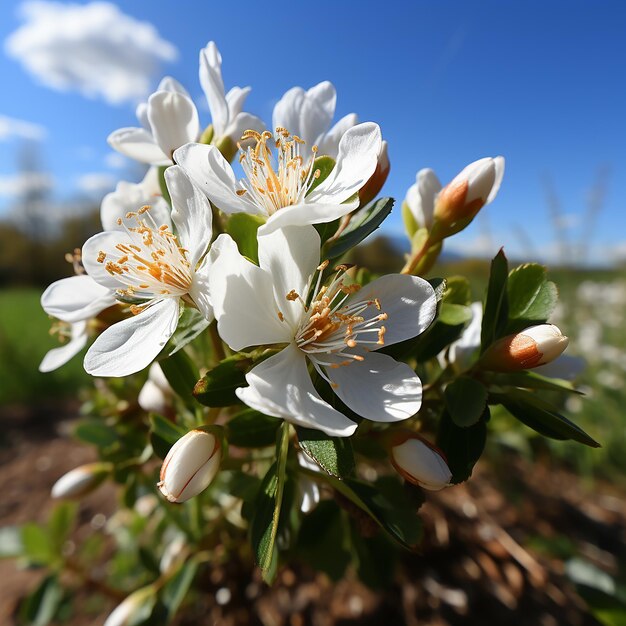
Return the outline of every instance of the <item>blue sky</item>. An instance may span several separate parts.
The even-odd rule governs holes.
[[[389,144],[392,169],[384,193],[401,200],[419,168],[433,167],[444,184],[469,162],[484,156],[504,155],[507,161],[504,184],[498,197],[450,248],[490,253],[503,243],[512,255],[529,246],[522,241],[530,239],[534,253],[547,259],[554,257],[555,235],[545,187],[548,179],[559,199],[560,224],[574,243],[592,229],[587,218],[589,193],[602,170],[607,181],[605,203],[595,228],[593,257],[598,262],[626,252],[626,78],[626,4],[620,1],[530,0],[348,1],[332,3],[258,2],[243,0],[236,3],[219,2],[119,0],[115,3],[126,16],[153,24],[160,47],[153,54],[145,50],[145,78],[152,89],[168,73],[184,83],[199,105],[203,123],[210,121],[198,81],[198,50],[213,38],[223,55],[223,71],[226,87],[252,85],[246,109],[270,123],[273,104],[291,85],[309,87],[326,78],[335,84],[338,94],[336,118],[355,111],[361,120],[378,121]],[[42,84],[9,49],[7,40],[24,22],[18,11],[25,3],[8,0],[2,3],[0,26],[0,71],[5,87],[0,92],[0,215],[7,214],[16,171],[17,133],[2,133],[2,115],[38,126],[21,128],[21,135],[39,135],[42,161],[50,173],[55,199],[103,195],[101,184],[138,175],[130,163],[112,157],[105,140],[111,130],[136,124],[133,96],[117,104],[79,93],[78,86],[64,91]],[[103,28],[102,41],[110,34],[111,48],[102,48],[134,63],[139,56],[125,46],[115,47],[117,28]],[[399,205],[385,225],[387,233],[402,233]],[[49,32],[42,32],[42,55],[59,42],[46,40]],[[125,91],[140,90],[138,82]],[[96,68],[101,60],[90,57]]]

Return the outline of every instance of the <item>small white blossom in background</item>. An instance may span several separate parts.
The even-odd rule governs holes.
[[[442,453],[424,439],[415,434],[405,433],[390,448],[390,459],[396,470],[408,481],[429,490],[440,490],[450,485],[452,474]]]
[[[51,492],[52,498],[74,498],[83,496],[97,488],[113,469],[110,463],[97,462],[79,466],[68,472],[56,481],[52,488]]]

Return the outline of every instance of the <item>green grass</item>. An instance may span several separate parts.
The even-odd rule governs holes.
[[[52,397],[75,396],[79,388],[89,383],[90,378],[82,369],[82,354],[78,355],[70,362],[54,372],[43,374],[38,371],[39,364],[48,350],[59,346],[57,338],[49,335],[51,321],[41,308],[39,301],[41,293],[37,288],[0,290],[0,406],[15,403],[38,403]]]

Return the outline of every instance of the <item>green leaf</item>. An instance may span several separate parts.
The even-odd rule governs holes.
[[[435,293],[436,301],[437,303],[441,302],[444,297],[447,287],[447,280],[443,278],[433,278],[426,281],[432,286]]]
[[[198,377],[197,369],[189,357],[182,350],[173,354],[167,358],[159,361],[159,364],[169,384],[176,393],[185,403],[188,407],[193,408],[196,406],[193,394],[193,390]]]
[[[401,206],[401,211],[406,233],[410,241],[412,239],[415,233],[419,229],[419,225],[416,220],[407,203],[403,202]]]
[[[74,525],[77,511],[77,503],[73,502],[63,502],[56,505],[51,514],[48,521],[48,528],[49,538],[53,546],[53,550],[58,554],[60,554],[64,544],[68,537]]]
[[[482,372],[486,382],[499,386],[510,386],[528,389],[553,391],[583,395],[584,393],[574,388],[573,384],[569,381],[556,378],[549,378],[530,371],[522,371],[506,373]]]
[[[539,397],[535,393],[515,389],[510,391],[505,395],[493,395],[493,399],[503,405],[511,415],[537,432],[549,438],[564,440],[570,439],[591,447],[601,447],[598,443],[579,427],[568,419],[558,413],[558,409],[548,402]]]
[[[459,377],[448,385],[444,392],[444,402],[452,420],[457,426],[464,428],[476,424],[482,416],[485,410],[487,404],[488,394],[487,390],[481,383],[474,379],[467,377]]]
[[[388,216],[392,209],[394,202],[393,198],[381,198],[370,203],[354,213],[347,227],[337,239],[328,243],[322,254],[323,258],[330,259],[336,258],[343,255],[359,243],[378,228],[384,219]]]
[[[447,411],[442,414],[437,435],[437,444],[446,456],[448,465],[453,475],[452,482],[457,483],[463,482],[471,476],[474,466],[482,454],[486,441],[486,422],[489,418],[489,407],[485,407],[484,413],[479,421],[473,425],[468,427],[457,426]]]
[[[470,304],[472,300],[470,283],[465,277],[459,276],[447,277],[446,282],[444,296],[445,301],[450,304],[464,305],[466,306]]]
[[[59,583],[57,574],[51,574],[44,578],[33,593],[28,596],[20,608],[21,618],[31,626],[46,626],[54,619],[58,609],[63,599],[63,591]]]
[[[74,430],[73,435],[80,440],[86,443],[92,444],[100,448],[106,448],[118,442],[118,435],[114,428],[105,424],[102,420],[90,419],[85,419],[80,421]]]
[[[276,453],[277,460],[270,468],[264,478],[256,502],[254,515],[251,525],[251,538],[257,563],[261,569],[263,578],[268,584],[272,582],[276,572],[277,554],[275,543],[282,504],[289,439],[289,426],[288,422],[283,422],[278,439]]]
[[[555,284],[547,279],[547,272],[545,267],[537,264],[524,264],[512,270],[509,275],[508,282],[509,322],[506,334],[520,331],[530,326],[545,323],[554,309],[558,299],[558,292]]]
[[[22,541],[22,532],[20,527],[16,526],[5,526],[0,528],[0,559],[9,558],[13,558],[22,555],[24,548]]]
[[[160,598],[167,610],[167,618],[168,622],[173,619],[190,588],[198,569],[198,563],[194,559],[190,559],[182,565],[180,569],[167,581],[162,590]]]
[[[233,417],[226,426],[227,430],[227,438],[230,445],[245,448],[254,448],[272,445],[276,440],[276,436],[277,430],[281,423],[276,417],[268,416],[252,409],[246,409]]]
[[[187,432],[182,428],[166,418],[158,414],[150,414],[149,418],[150,422],[150,442],[155,453],[159,458],[164,459],[172,446]]]
[[[296,430],[299,444],[303,451],[328,473],[338,478],[353,476],[355,468],[355,459],[349,438],[331,437],[321,431],[312,429],[298,427]]]
[[[197,381],[193,389],[193,394],[198,402],[208,407],[222,407],[240,403],[240,401],[236,395],[235,390],[246,385],[245,373],[249,370],[253,363],[252,359],[242,355],[235,355],[222,361],[215,367],[208,371],[201,379]]]
[[[508,264],[502,248],[492,261],[481,331],[481,354],[497,339],[504,335],[508,319],[508,303],[507,292]]]
[[[438,321],[449,326],[454,326],[467,323],[472,319],[472,311],[468,306],[449,303],[444,300],[441,305],[439,310]]]
[[[307,191],[307,195],[309,194],[328,177],[335,166],[335,161],[331,156],[323,155],[316,158],[313,163],[313,171],[315,172],[319,169],[319,175],[313,179],[312,183]]]
[[[240,254],[258,264],[258,251],[257,232],[260,226],[265,223],[266,219],[260,216],[243,213],[235,213],[230,216],[226,227],[226,231],[236,243]]]
[[[337,581],[344,575],[345,571],[351,560],[351,553],[346,544],[346,532],[347,528],[344,516],[335,502],[326,500],[319,503],[312,512],[304,516],[299,532],[297,543],[297,552],[308,566],[326,573],[333,581]],[[324,528],[324,532],[319,531]]]
[[[166,355],[171,356],[176,353],[197,337],[208,327],[210,323],[197,309],[186,306],[183,311],[178,323],[176,330],[168,342],[164,351]]]
[[[26,523],[21,530],[21,539],[25,555],[30,562],[35,565],[51,565],[58,556],[54,549],[53,543],[46,530],[40,526],[34,523]]]

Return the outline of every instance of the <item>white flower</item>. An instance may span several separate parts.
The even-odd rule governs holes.
[[[336,165],[325,180],[311,190],[312,185],[319,174],[313,169],[311,160],[305,159],[301,153],[302,140],[285,129],[278,129],[276,139],[268,130],[261,134],[251,130],[243,137],[255,139],[256,145],[241,151],[240,161],[246,177],[237,182],[233,169],[216,147],[199,144],[189,144],[176,151],[175,158],[190,178],[216,206],[226,213],[242,212],[259,215],[268,219],[261,232],[269,232],[279,227],[330,222],[358,208],[359,200],[355,195],[367,182],[376,169],[381,145],[381,133],[377,124],[363,123],[349,129],[341,138]],[[274,147],[278,153],[275,161],[272,152]]]
[[[337,159],[339,143],[341,138],[346,131],[357,124],[358,119],[356,114],[352,113],[345,116],[330,129],[331,122],[334,116],[336,104],[336,89],[329,81],[324,81],[306,91],[300,87],[293,87],[286,92],[274,107],[272,121],[272,128],[287,128],[293,134],[303,139],[305,143],[302,148],[301,155],[306,160],[313,155],[311,148],[316,144],[320,155],[327,155]]]
[[[405,436],[404,440],[392,446],[390,452],[391,462],[399,473],[408,481],[429,490],[439,490],[450,485],[452,474],[442,454],[438,451],[427,441],[415,434]]]
[[[317,505],[320,501],[321,497],[319,486],[316,481],[302,474],[298,480],[297,488],[300,496],[300,510],[305,514],[311,512]],[[317,463],[310,458],[306,453],[298,450],[297,457],[298,464],[302,467],[316,471],[320,469]]]
[[[145,621],[149,617],[157,599],[157,591],[153,585],[148,585],[137,590],[125,598],[111,613],[104,622],[104,626],[128,626]]]
[[[462,371],[467,370],[474,361],[481,344],[481,339],[482,317],[483,311],[481,302],[473,302],[470,307],[472,314],[471,320],[467,327],[463,330],[461,337],[449,346],[448,351],[447,359],[450,363],[454,363]],[[440,356],[440,363],[443,359],[443,352]]]
[[[173,394],[173,391],[166,378],[159,364],[154,362],[150,367],[147,380],[140,391],[137,401],[139,405],[144,411],[153,413],[166,414],[170,407]]]
[[[160,481],[157,486],[169,502],[183,502],[199,494],[209,485],[219,470],[222,454],[220,438],[213,433],[202,429],[196,429],[187,433],[174,444],[168,453],[162,465],[160,473]]]
[[[258,117],[242,111],[246,99],[251,89],[250,87],[242,88],[235,86],[226,94],[221,72],[222,59],[215,43],[211,41],[200,53],[200,82],[207,99],[211,114],[214,133],[214,143],[227,136],[235,143],[246,129],[261,130],[265,127],[263,123]]]
[[[419,228],[431,229],[434,221],[434,210],[435,200],[438,193],[442,188],[441,184],[435,173],[432,169],[425,168],[419,171],[416,176],[416,183],[411,186],[408,190],[405,198],[405,202]]]
[[[141,127],[130,127],[119,129],[110,134],[107,140],[111,147],[124,155],[141,162],[160,166],[172,164],[172,155],[175,149],[188,142],[198,140],[201,132],[197,109],[186,89],[177,81],[169,76],[162,80],[157,89],[149,98],[147,103],[140,103],[135,111]]]
[[[95,489],[106,477],[111,472],[112,466],[108,463],[103,463],[98,462],[79,466],[68,472],[58,479],[52,488],[51,492],[52,498],[73,498],[83,496]]]
[[[207,319],[212,319],[212,309],[208,298],[207,279],[210,262],[206,254],[211,238],[212,213],[206,198],[196,189],[178,166],[168,168],[165,175],[173,206],[171,220],[176,229],[176,234],[172,233],[170,220],[160,224],[150,215],[150,206],[145,206],[119,220],[126,230],[99,233],[88,240],[83,247],[82,258],[87,272],[101,286],[115,290],[119,299],[133,303],[129,310],[135,315],[109,327],[96,340],[85,356],[85,369],[90,373],[99,376],[124,376],[141,370],[154,359],[174,332],[178,323],[181,301],[185,301],[199,309]]]
[[[57,369],[68,362],[83,349],[88,340],[87,321],[82,320],[72,323],[59,321],[52,325],[51,333],[57,334],[61,342],[67,342],[59,347],[49,350],[43,358],[39,366],[39,371],[43,373],[50,372]]]
[[[320,239],[314,228],[290,226],[259,237],[259,267],[242,258],[230,237],[221,236],[220,254],[210,277],[210,287],[220,335],[233,350],[265,344],[288,344],[281,351],[256,365],[246,376],[249,387],[237,389],[237,395],[252,408],[303,426],[319,429],[330,435],[349,436],[357,425],[323,400],[314,387],[307,366],[307,361],[352,411],[368,419],[385,422],[405,419],[416,413],[421,403],[421,382],[410,367],[376,351],[379,347],[396,343],[419,334],[430,324],[435,314],[436,299],[432,287],[420,278],[404,275],[386,275],[362,288],[346,284],[342,271],[338,271],[330,285],[320,286],[320,276],[327,263],[318,267]],[[321,271],[313,286],[316,268]]]

